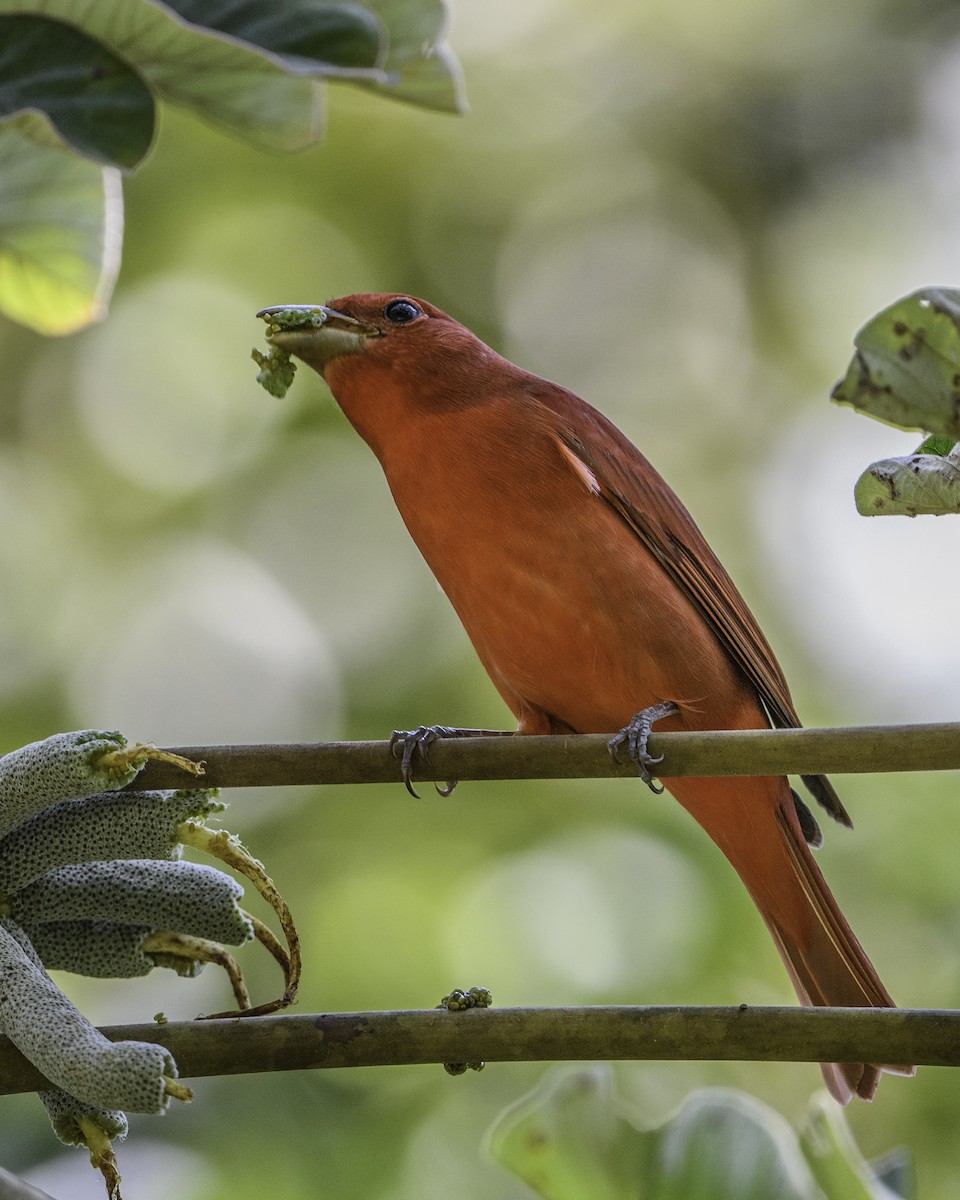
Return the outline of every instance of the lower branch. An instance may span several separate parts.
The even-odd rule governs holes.
[[[171,1050],[183,1078],[287,1070],[483,1061],[633,1060],[713,1060],[905,1063],[946,1066],[960,1065],[960,1011],[941,1010],[763,1007],[603,1007],[565,1008],[474,1008],[460,1013],[441,1009],[304,1015],[108,1027],[102,1031],[108,1038],[156,1042]],[[51,1086],[6,1038],[0,1038],[0,1094],[38,1090]]]

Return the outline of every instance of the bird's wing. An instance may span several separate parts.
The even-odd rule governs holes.
[[[569,393],[539,397],[562,419],[556,431],[562,447],[575,456],[596,480],[597,494],[608,503],[703,616],[725,650],[754,687],[774,727],[800,728],[801,724],[780,665],[743,598],[681,502],[637,449],[606,418]],[[804,776],[804,782],[820,804],[838,821],[849,826],[851,821],[829,780],[822,776]]]

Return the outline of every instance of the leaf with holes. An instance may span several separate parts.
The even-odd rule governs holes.
[[[960,291],[942,288],[925,288],[901,299],[870,320],[855,336],[856,352],[845,377],[833,389],[832,398],[887,423],[906,429],[918,429],[956,439],[960,438]]]
[[[891,515],[919,516],[960,513],[960,451],[955,445],[944,455],[922,452],[933,439],[929,439],[913,455],[885,459],[874,463],[860,476],[855,487],[855,501],[859,514],[866,516]]]

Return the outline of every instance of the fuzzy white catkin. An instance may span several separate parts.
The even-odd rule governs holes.
[[[58,1088],[37,1093],[46,1109],[56,1135],[64,1144],[82,1146],[86,1144],[86,1139],[79,1123],[82,1118],[92,1120],[111,1139],[124,1138],[128,1130],[128,1123],[124,1112],[88,1105]]]
[[[154,959],[142,951],[143,942],[154,930],[146,925],[129,925],[99,921],[66,920],[45,922],[22,926],[46,970],[61,970],[97,978],[132,978],[146,975],[157,965]],[[199,964],[190,969],[190,960],[184,959],[185,974],[196,975]]]
[[[4,981],[0,994],[0,1028],[22,1052],[53,1084],[86,1104],[105,1109],[159,1114],[167,1106],[165,1078],[176,1078],[177,1070],[172,1056],[163,1047],[143,1042],[110,1042],[75,1008],[47,975],[23,931],[10,918],[0,918],[0,975]]]
[[[254,937],[252,925],[237,903],[244,891],[236,881],[213,867],[182,861],[125,860],[76,864],[55,869],[8,898],[10,916],[28,926],[43,922],[63,920],[87,920],[149,925],[152,929],[174,931],[230,944],[240,944]]]
[[[124,859],[176,859],[183,852],[178,839],[178,827],[186,820],[206,817],[225,808],[207,789],[171,792],[107,792],[54,804],[31,816],[0,839],[0,890],[9,895],[33,880],[63,865]]]
[[[62,733],[28,745],[0,757],[0,833],[5,833],[23,822],[26,818],[51,804],[100,792],[120,789],[136,777],[141,766],[129,765],[119,770],[97,764],[105,754],[127,748],[126,739],[119,732],[86,730]]]

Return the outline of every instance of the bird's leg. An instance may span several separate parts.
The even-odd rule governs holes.
[[[389,743],[390,748],[395,757],[399,754],[401,758],[401,774],[405,787],[412,796],[420,798],[412,784],[412,765],[414,756],[419,750],[422,760],[426,762],[429,746],[439,739],[470,737],[489,737],[508,736],[516,731],[459,728],[437,725],[428,727],[423,725],[412,731],[393,731]],[[444,787],[435,784],[436,789],[441,796],[450,796],[457,785],[457,781],[448,781]]]
[[[609,751],[616,762],[620,762],[620,750],[625,746],[630,760],[636,765],[639,775],[651,790],[658,794],[663,792],[663,786],[655,783],[650,768],[661,762],[663,756],[654,757],[649,754],[647,747],[650,734],[654,723],[666,717],[679,714],[680,708],[672,701],[665,701],[643,709],[633,716],[629,723],[609,740]]]

